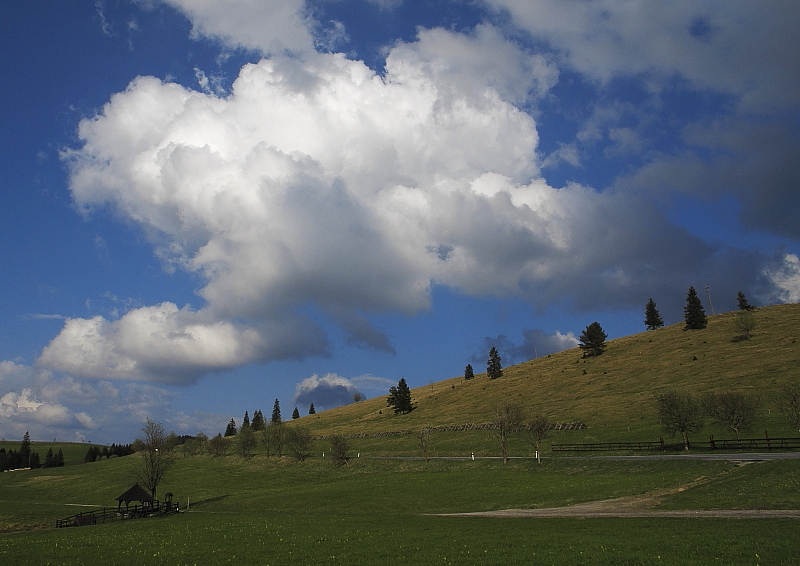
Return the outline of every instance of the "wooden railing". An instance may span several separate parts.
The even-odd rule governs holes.
[[[73,515],[64,519],[58,519],[55,523],[55,528],[91,525],[119,520],[146,517],[169,514],[178,512],[178,503],[161,503],[156,501],[151,505],[138,505],[116,508],[112,508],[106,507],[99,509],[84,512]]]

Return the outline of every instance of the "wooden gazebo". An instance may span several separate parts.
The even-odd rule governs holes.
[[[152,509],[154,500],[151,493],[137,483],[115,499],[118,501],[118,511],[121,511],[121,505],[124,501],[126,505],[126,513],[131,502],[140,502],[143,510]]]

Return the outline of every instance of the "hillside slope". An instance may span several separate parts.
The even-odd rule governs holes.
[[[698,394],[708,391],[738,390],[755,392],[763,402],[764,423],[783,435],[792,433],[777,414],[774,401],[784,383],[800,377],[800,303],[759,308],[754,311],[756,327],[750,340],[742,340],[735,326],[735,311],[710,317],[705,330],[684,331],[682,324],[608,341],[607,351],[600,357],[583,359],[577,348],[550,355],[505,368],[503,378],[488,381],[486,374],[476,374],[475,380],[465,381],[460,376],[411,390],[417,409],[406,415],[392,415],[383,396],[322,412],[292,422],[309,426],[316,435],[339,433],[355,434],[402,430],[419,430],[426,426],[489,422],[494,408],[506,401],[518,402],[529,414],[541,412],[560,422],[584,422],[590,430],[606,429],[618,436],[658,435],[653,399],[654,392],[669,388],[685,389]]]

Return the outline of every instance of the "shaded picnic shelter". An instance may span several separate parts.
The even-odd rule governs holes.
[[[126,513],[131,502],[140,502],[143,510],[152,508],[154,499],[151,493],[137,483],[130,488],[125,492],[116,498],[118,502],[118,511],[120,511],[123,501],[126,505]]]

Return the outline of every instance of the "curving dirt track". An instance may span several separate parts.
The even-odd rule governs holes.
[[[511,509],[477,512],[440,514],[432,514],[436,516],[459,517],[529,518],[646,518],[650,517],[663,518],[800,518],[800,509],[718,509],[696,510],[669,510],[657,509],[662,500],[667,496],[703,482],[702,479],[689,485],[678,488],[656,490],[643,495],[603,500],[561,507],[522,509]]]

